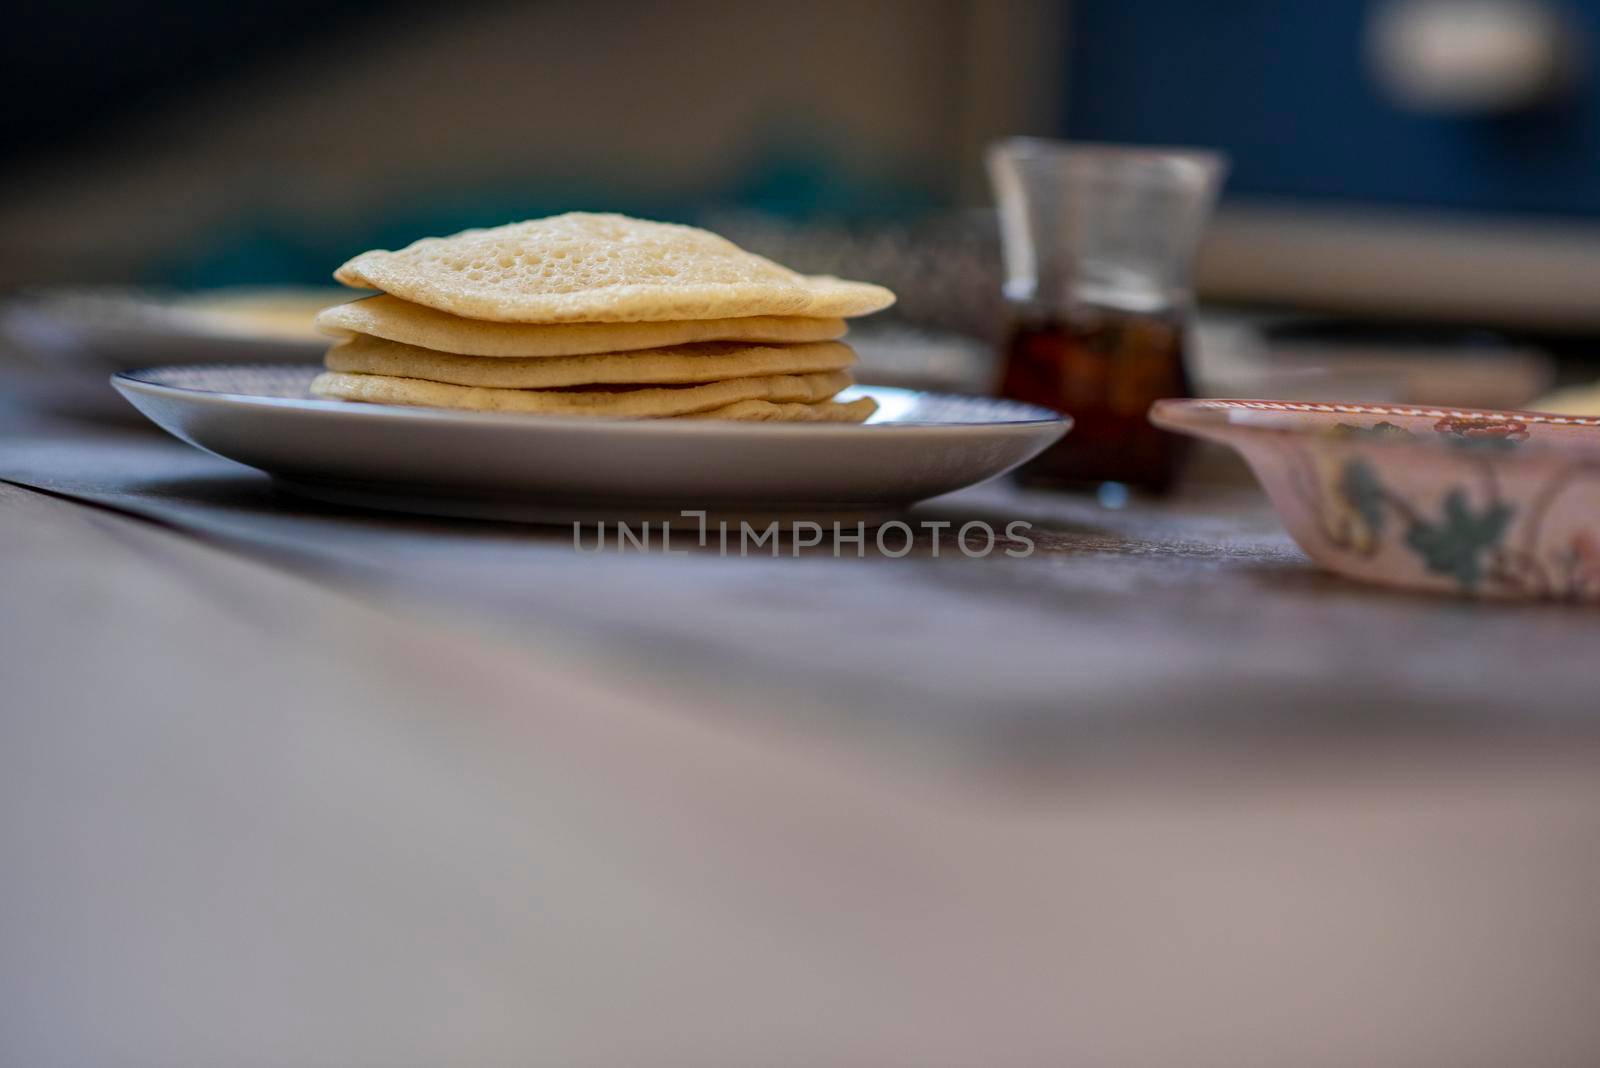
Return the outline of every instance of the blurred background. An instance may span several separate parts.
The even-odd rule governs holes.
[[[1518,405],[1561,378],[1584,379],[1600,312],[1600,92],[1591,40],[1600,28],[1600,0],[1233,0],[1215,5],[1176,0],[698,0],[367,5],[345,2],[89,3],[23,6],[2,43],[8,107],[0,116],[0,287],[29,295],[94,284],[164,289],[327,285],[332,268],[358,250],[580,207],[703,223],[804,270],[834,270],[891,284],[903,300],[862,358],[885,377],[980,389],[993,378],[991,345],[1001,318],[998,244],[980,152],[1004,134],[1222,149],[1232,161],[1222,203],[1201,255],[1197,388],[1212,393]]]

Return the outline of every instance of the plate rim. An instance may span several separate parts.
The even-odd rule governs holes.
[[[997,400],[1039,413],[1039,417],[999,422],[907,422],[864,424],[657,419],[606,419],[499,412],[351,402],[313,398],[268,397],[250,394],[200,390],[151,381],[139,376],[171,371],[192,373],[210,368],[255,369],[280,372],[301,366],[308,370],[314,365],[256,363],[162,364],[116,371],[108,377],[113,388],[126,397],[129,392],[174,398],[189,403],[256,409],[335,413],[347,417],[381,421],[520,428],[524,430],[553,429],[636,434],[671,434],[736,437],[752,433],[783,435],[853,434],[870,429],[875,435],[1036,433],[1059,428],[1063,435],[1072,429],[1073,417],[1022,401],[888,386],[858,385],[854,388],[957,400]]]

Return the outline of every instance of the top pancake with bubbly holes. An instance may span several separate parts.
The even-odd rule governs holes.
[[[880,286],[794,272],[702,229],[608,214],[571,213],[437,238],[425,238],[397,251],[376,250],[359,255],[342,266],[334,276],[346,285],[374,288],[411,302],[465,318],[518,323],[649,322],[758,316],[847,317],[875,312],[893,303],[893,293]]]

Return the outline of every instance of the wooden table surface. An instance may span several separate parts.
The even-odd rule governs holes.
[[[1487,605],[1366,590],[1312,570],[1249,485],[1193,483],[1177,500],[1107,511],[1086,500],[987,487],[928,505],[928,515],[1032,520],[1040,550],[1027,559],[833,557],[828,546],[779,559],[573,552],[571,530],[363,513],[279,497],[261,476],[124,423],[44,415],[21,388],[0,415],[0,1005],[0,1062],[23,1064],[475,1065],[578,1064],[1588,1065],[1600,1058],[1600,702],[1595,699],[1600,613],[1571,607]]]

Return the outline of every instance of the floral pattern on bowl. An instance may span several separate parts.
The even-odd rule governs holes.
[[[1150,419],[1162,428],[1230,445],[1245,457],[1298,544],[1318,565],[1356,579],[1393,586],[1487,597],[1520,597],[1600,604],[1600,419],[1527,412],[1241,400],[1167,400],[1153,406]]]

